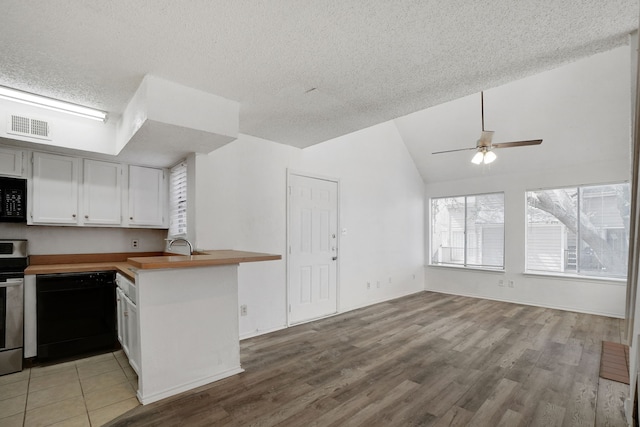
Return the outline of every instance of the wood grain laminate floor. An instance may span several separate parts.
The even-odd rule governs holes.
[[[467,426],[624,426],[623,402],[629,386],[598,378],[602,340],[620,342],[623,322],[619,319],[428,292],[424,292],[241,342],[241,357],[244,373],[159,402],[134,409],[107,425],[115,426]]]

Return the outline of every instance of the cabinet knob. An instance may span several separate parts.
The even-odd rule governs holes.
[[[75,218],[76,218],[76,214],[72,214],[72,217]]]
[[[133,217],[130,217],[130,220],[133,220]]]
[[[86,220],[87,219],[90,217],[87,215],[84,216]]]

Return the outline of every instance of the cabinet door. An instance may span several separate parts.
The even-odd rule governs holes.
[[[84,160],[83,201],[83,219],[84,224],[117,225],[121,224],[121,201],[122,197],[121,190],[122,169],[120,164],[91,160]]]
[[[135,166],[129,166],[129,225],[152,226],[164,226],[165,213],[166,207],[166,190],[164,182],[164,171],[159,169]]]
[[[23,162],[24,152],[20,150],[16,150],[7,148],[0,148],[0,175],[21,177],[23,174]]]
[[[79,159],[71,157],[41,153],[33,153],[33,162],[32,222],[48,224],[78,224],[78,173]]]
[[[140,347],[138,327],[138,316],[137,307],[130,299],[125,297],[125,301],[127,306],[127,330],[128,352],[129,362],[131,366],[138,375],[140,374],[140,370],[139,366],[140,360]]]
[[[122,291],[120,288],[116,288],[116,302],[117,324],[117,332],[118,340],[124,349],[125,344],[124,333],[125,326],[124,319],[124,299],[122,296]]]

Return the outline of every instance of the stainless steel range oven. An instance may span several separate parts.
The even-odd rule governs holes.
[[[24,290],[24,269],[28,266],[27,245],[27,240],[0,240],[0,375],[21,371],[23,359]]]

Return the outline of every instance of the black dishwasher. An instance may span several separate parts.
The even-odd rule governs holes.
[[[101,350],[117,348],[116,297],[115,272],[90,272],[41,275],[36,275],[37,333],[37,357],[41,360],[68,357]]]

